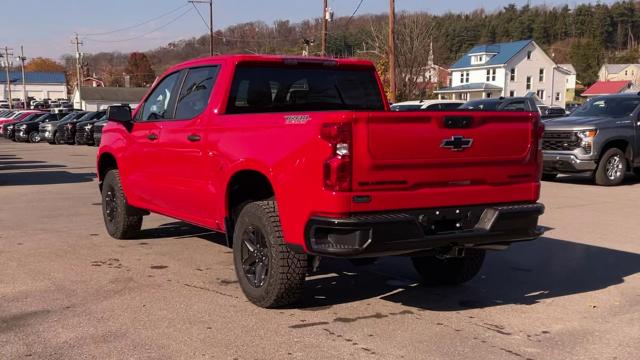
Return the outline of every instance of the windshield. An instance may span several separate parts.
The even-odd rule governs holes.
[[[614,118],[630,116],[636,108],[640,105],[640,98],[632,97],[609,97],[607,98],[596,98],[588,100],[587,102],[573,112],[572,116],[576,117],[599,116],[614,117]]]
[[[501,102],[498,100],[474,100],[466,103],[459,107],[460,109],[477,110],[497,110]]]
[[[391,110],[394,111],[410,111],[419,110],[421,109],[423,105],[421,104],[404,104],[406,105],[400,104],[396,104],[391,106]]]
[[[262,67],[241,66],[237,68],[232,85],[227,112],[232,114],[303,111],[350,110],[384,110],[384,104],[375,75],[374,69],[339,69],[322,66],[276,67]]]
[[[75,118],[76,115],[78,115],[78,113],[69,113],[59,120],[60,121],[65,121]]]

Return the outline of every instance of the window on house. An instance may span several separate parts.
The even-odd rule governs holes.
[[[509,92],[509,96],[511,97],[515,97],[515,92],[516,91],[512,90]]]
[[[489,92],[487,92],[485,96],[487,97],[485,98],[491,98],[492,96],[493,95]]]
[[[527,76],[526,81],[526,90],[531,90],[532,81],[532,77],[531,76]]]
[[[492,69],[491,77],[491,81],[496,81],[496,75],[497,71],[496,69]]]
[[[545,91],[541,89],[542,90],[537,90],[536,94],[539,99],[544,100]]]
[[[464,72],[461,72],[460,75],[460,82],[463,83],[464,83]]]
[[[516,79],[516,70],[515,68],[511,68],[510,71],[510,81],[514,82]]]
[[[560,101],[561,99],[560,92],[556,92],[555,97],[555,101]]]
[[[628,76],[628,70],[625,70],[625,76]]]
[[[467,71],[465,74],[465,82],[468,83],[469,83],[469,79],[470,73]]]
[[[461,99],[466,101],[467,99],[468,101],[468,94],[466,93],[462,93],[461,95]]]
[[[527,60],[531,60],[532,56],[532,51],[527,51]]]
[[[539,71],[539,82],[544,82],[545,78],[545,70],[546,69],[542,68]]]
[[[486,81],[489,82],[490,80],[490,69],[487,69],[486,72]]]

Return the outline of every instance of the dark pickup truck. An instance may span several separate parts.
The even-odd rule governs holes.
[[[607,186],[619,185],[624,179],[626,173],[631,170],[639,173],[640,164],[640,94],[623,94],[597,97],[591,99],[567,117],[551,119],[544,122],[546,127],[542,144],[544,159],[543,180],[552,180],[562,173],[582,173],[591,174],[596,184]]]

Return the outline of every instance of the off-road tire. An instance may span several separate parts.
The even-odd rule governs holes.
[[[623,151],[617,148],[610,148],[604,153],[599,162],[596,170],[594,176],[595,184],[603,186],[615,186],[620,184],[623,182],[625,175],[627,171],[627,162]],[[607,167],[609,160],[617,156],[621,159],[620,164],[622,168],[620,170],[620,175],[613,178],[613,179],[608,176],[608,171]]]
[[[237,219],[235,227],[233,246],[234,266],[241,289],[250,302],[260,307],[271,308],[279,307],[295,303],[301,296],[307,269],[307,255],[296,253],[286,246],[282,232],[276,201],[256,201],[248,204],[242,208]],[[242,252],[243,234],[251,227],[262,232],[266,244],[269,263],[266,277],[262,286],[256,287],[250,282],[243,268],[242,261]]]
[[[543,173],[541,179],[544,181],[551,181],[555,180],[558,176],[560,174],[556,173]]]
[[[37,131],[33,131],[29,134],[28,141],[28,142],[32,143],[36,143],[40,142],[39,132]]]
[[[117,239],[129,239],[135,237],[141,229],[143,217],[139,210],[127,204],[125,195],[123,191],[118,170],[114,169],[107,172],[102,185],[102,210],[106,228],[109,235]],[[108,213],[108,209],[116,209],[111,219]],[[108,203],[112,202],[111,197],[113,197],[113,207],[109,208]]]
[[[481,268],[485,257],[485,250],[471,249],[466,249],[464,257],[452,257],[442,258],[434,256],[416,257],[412,257],[412,262],[415,269],[422,278],[422,284],[427,285],[454,285],[461,284],[470,280],[477,275]]]

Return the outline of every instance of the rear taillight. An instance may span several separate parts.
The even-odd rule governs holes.
[[[323,125],[321,132],[321,138],[331,144],[332,148],[332,156],[324,162],[324,186],[326,190],[335,191],[351,191],[352,175],[351,153],[352,149],[352,127],[351,123],[329,123]]]

